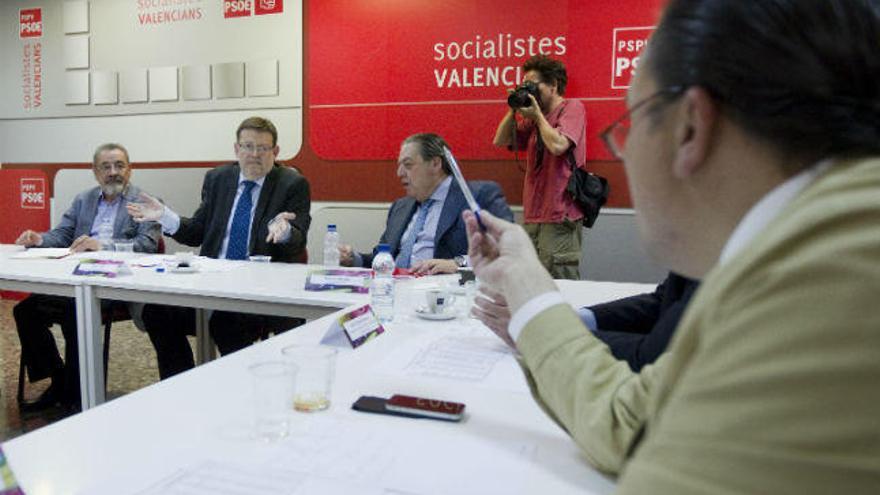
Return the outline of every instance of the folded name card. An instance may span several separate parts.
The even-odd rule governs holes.
[[[119,275],[130,274],[130,270],[122,260],[92,259],[84,259],[75,267],[73,274],[76,275],[95,276],[109,278],[114,278]]]
[[[305,290],[314,291],[339,291],[365,294],[369,292],[369,288],[372,272],[366,269],[323,269],[309,271],[305,286]]]
[[[345,313],[335,320],[320,344],[341,347],[349,346],[356,348],[384,332],[384,328],[369,305],[364,305],[350,312]]]

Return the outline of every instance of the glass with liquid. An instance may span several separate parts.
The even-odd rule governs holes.
[[[282,353],[286,361],[297,368],[297,382],[293,400],[293,407],[296,411],[311,412],[324,410],[329,407],[332,394],[332,388],[335,377],[335,366],[337,350],[333,348],[319,345],[292,345],[282,349]]]

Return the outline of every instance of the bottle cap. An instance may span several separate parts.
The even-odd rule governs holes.
[[[390,246],[387,244],[379,244],[377,247],[377,251],[380,252],[386,252],[390,253]]]
[[[330,231],[335,231],[336,229],[336,225],[334,224],[328,224],[327,226],[327,230]]]

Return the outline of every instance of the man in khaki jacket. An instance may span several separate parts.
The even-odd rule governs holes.
[[[472,214],[467,213],[471,260],[480,279],[505,296],[513,316],[504,338],[515,343],[540,404],[573,438],[598,468],[620,475],[618,491],[625,494],[768,493],[776,494],[877,493],[880,489],[880,277],[880,89],[880,55],[875,48],[880,30],[880,9],[872,0],[791,2],[783,0],[741,1],[671,0],[647,50],[627,98],[628,112],[602,134],[612,153],[624,160],[641,235],[652,255],[677,273],[704,280],[685,314],[668,353],[636,375],[584,328],[538,261],[523,230],[485,215],[486,232],[481,232]]]

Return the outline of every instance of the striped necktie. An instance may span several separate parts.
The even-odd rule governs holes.
[[[226,254],[226,259],[238,260],[242,260],[246,258],[248,253],[248,244],[250,220],[253,202],[251,193],[257,182],[247,180],[243,182],[244,190],[240,196],[234,211],[229,237]]]
[[[423,229],[429,209],[434,200],[432,199],[426,199],[420,206],[418,210],[415,224],[411,230],[409,235],[403,242],[398,256],[396,265],[401,268],[409,268],[411,265],[411,259],[414,246],[418,236]]]

